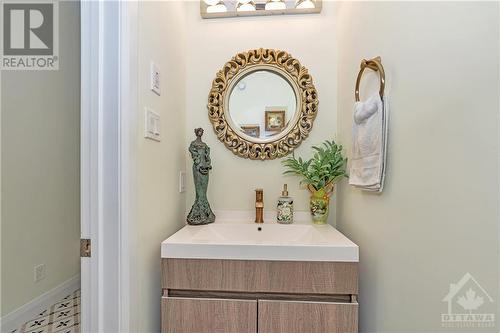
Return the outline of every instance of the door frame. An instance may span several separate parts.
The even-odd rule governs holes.
[[[130,332],[130,280],[132,256],[134,247],[133,234],[130,229],[135,215],[135,151],[137,115],[137,17],[138,1],[81,1],[81,193],[81,238],[91,239],[91,257],[81,259],[81,332]]]

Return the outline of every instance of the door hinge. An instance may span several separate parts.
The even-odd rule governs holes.
[[[83,257],[91,257],[91,240],[89,239],[81,239],[80,242],[80,256]]]

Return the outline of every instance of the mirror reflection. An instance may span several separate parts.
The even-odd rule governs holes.
[[[250,73],[237,81],[230,94],[229,101],[229,108],[228,112],[233,124],[237,127],[234,129],[251,137],[265,141],[270,140],[277,135],[283,132],[294,118],[297,110],[297,102],[294,90],[288,81],[280,75],[274,72],[266,70],[259,70]]]

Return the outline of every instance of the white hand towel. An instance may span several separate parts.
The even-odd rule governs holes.
[[[387,103],[386,99],[382,100],[378,93],[363,102],[356,102],[354,108],[352,135],[352,151],[349,180],[349,184],[360,188],[364,190],[381,192],[383,189],[385,174],[385,166],[387,135]]]

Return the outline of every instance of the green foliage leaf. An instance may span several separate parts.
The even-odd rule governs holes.
[[[283,174],[292,174],[301,177],[302,179],[300,183],[313,186],[317,191],[330,183],[334,183],[345,177],[348,177],[346,172],[347,158],[344,157],[342,151],[342,145],[338,145],[333,141],[326,140],[321,146],[313,146],[314,153],[312,158],[305,162],[300,156],[297,160],[294,155],[282,161],[283,165],[286,169]]]

